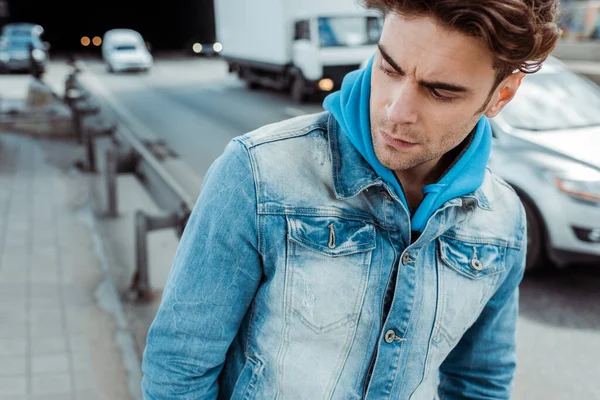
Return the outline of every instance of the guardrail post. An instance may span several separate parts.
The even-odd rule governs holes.
[[[87,160],[86,165],[86,169],[88,172],[97,173],[96,165],[95,144],[95,139],[88,129],[85,136],[86,158]]]
[[[105,171],[107,199],[107,212],[106,214],[108,218],[115,218],[118,216],[117,203],[117,181],[116,183],[117,175],[117,149],[111,146],[106,153]]]
[[[118,209],[117,181],[117,174],[121,172],[131,173],[135,171],[139,158],[132,150],[126,151],[119,145],[109,147],[105,154],[105,179],[107,198],[107,208],[105,216],[108,218],[116,218],[119,216]]]
[[[129,296],[131,300],[144,302],[152,300],[153,294],[151,290],[148,263],[147,233],[155,230],[167,228],[175,228],[180,236],[190,213],[185,212],[181,213],[173,213],[162,216],[151,216],[140,210],[135,213],[135,243],[136,267],[130,287],[130,291]]]
[[[147,252],[147,234],[149,226],[148,216],[145,212],[138,210],[135,215],[135,254],[136,268],[130,288],[130,296],[132,300],[143,301],[148,301],[152,299],[152,292],[149,281],[148,261]]]
[[[83,137],[83,132],[82,119],[77,107],[76,103],[84,99],[84,94],[79,90],[73,87],[71,87],[66,91],[65,96],[65,101],[67,105],[68,105],[72,112],[73,123],[75,127],[76,138],[78,143],[81,144]]]
[[[107,208],[105,216],[109,218],[117,218],[119,214],[118,209],[117,180],[117,176],[119,172],[134,172],[139,159],[133,151],[131,150],[124,152],[122,148],[117,146],[112,146],[107,149],[105,156],[105,180],[107,196]]]

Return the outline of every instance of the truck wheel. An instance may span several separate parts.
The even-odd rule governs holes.
[[[259,88],[259,84],[258,83],[247,78],[245,80],[245,84],[248,90],[255,90]]]
[[[253,79],[252,73],[249,68],[240,68],[238,71],[238,77],[242,80],[243,80],[248,90],[253,90],[258,89],[260,85],[254,80]]]
[[[303,77],[297,76],[293,79],[290,90],[292,99],[297,103],[301,104],[306,102],[307,96],[306,86]]]

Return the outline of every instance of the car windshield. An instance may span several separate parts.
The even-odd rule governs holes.
[[[500,117],[514,128],[532,131],[544,131],[577,128],[600,125],[600,87],[570,71],[560,71],[549,73],[540,72],[525,77],[515,97],[502,111]]]
[[[27,35],[11,35],[7,40],[8,48],[15,49],[28,49],[28,46],[33,42],[31,36]]]
[[[39,25],[32,24],[26,23],[15,23],[13,24],[9,24],[5,25],[2,29],[3,33],[8,34],[37,35],[42,35],[44,31],[43,27]]]
[[[321,17],[318,19],[319,39],[321,47],[357,46],[361,45],[376,44],[380,37],[382,26],[382,19],[375,17],[367,17],[361,16],[359,17]]]

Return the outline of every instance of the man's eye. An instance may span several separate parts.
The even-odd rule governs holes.
[[[378,67],[380,71],[387,75],[393,75],[395,74],[395,70],[383,59],[382,59]]]
[[[438,90],[434,89],[430,89],[430,91],[433,97],[438,100],[444,101],[448,101],[453,100],[453,97],[442,95]]]
[[[381,71],[385,74],[388,75],[392,75],[393,72],[389,70],[388,70],[381,65],[380,66],[379,64],[378,69]]]

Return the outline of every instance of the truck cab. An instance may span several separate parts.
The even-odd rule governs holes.
[[[363,60],[372,54],[381,34],[383,19],[378,16],[367,16],[359,14],[340,15],[316,16],[302,18],[295,22],[292,56],[294,67],[290,79],[290,91],[293,99],[302,102],[305,96],[318,91],[327,92],[339,89],[344,76],[348,73],[359,68]]]

